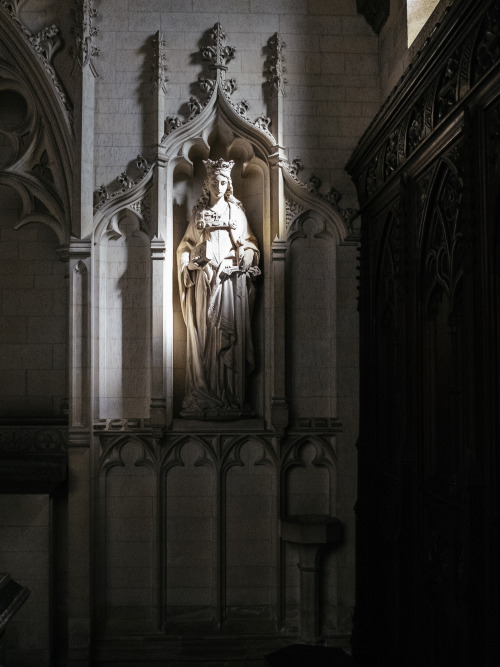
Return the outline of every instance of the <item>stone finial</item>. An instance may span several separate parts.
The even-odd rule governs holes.
[[[211,45],[200,47],[203,59],[209,61],[213,69],[226,71],[228,62],[235,57],[235,47],[223,45],[226,38],[225,32],[224,34],[221,24],[218,21],[214,26],[210,33]]]
[[[155,90],[160,90],[165,94],[167,91],[166,83],[168,79],[166,75],[166,50],[165,52],[166,42],[164,36],[161,32],[158,31],[153,38],[154,51],[153,52],[153,63],[152,67],[153,73],[152,79]]]
[[[72,50],[76,61],[82,69],[88,65],[94,76],[98,75],[94,62],[94,58],[100,56],[100,50],[94,43],[95,38],[98,34],[99,30],[94,24],[94,20],[97,15],[97,11],[95,7],[95,0],[73,0],[73,8],[71,12],[74,22],[72,30],[75,40],[75,45]]]
[[[284,85],[287,81],[283,74],[287,71],[284,64],[283,48],[287,45],[281,38],[277,32],[269,38],[267,45],[270,52],[266,63],[267,67],[266,69],[267,79],[270,86],[281,94],[285,95]]]

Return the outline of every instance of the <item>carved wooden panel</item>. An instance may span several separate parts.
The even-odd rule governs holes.
[[[499,2],[478,3],[464,2],[449,11],[355,151],[351,164],[360,198],[364,199],[360,283],[360,309],[362,356],[357,527],[357,595],[354,644],[359,665],[369,664],[373,657],[388,667],[452,664],[462,667],[478,663],[495,666],[500,652],[495,626],[499,623],[498,534],[499,499],[498,452],[499,351],[498,340],[498,200],[500,134],[498,116]],[[380,637],[393,637],[390,647]]]

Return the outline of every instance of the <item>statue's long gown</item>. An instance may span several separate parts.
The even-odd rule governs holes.
[[[236,204],[224,202],[225,206],[221,208],[222,224],[233,223],[232,238],[227,230],[198,229],[193,215],[177,251],[178,275],[182,311],[187,329],[186,387],[181,416],[195,418],[227,418],[241,416],[249,411],[245,403],[245,379],[254,366],[254,357],[251,333],[251,319],[255,290],[250,273],[235,271],[229,276],[220,276],[224,267],[238,265],[237,254],[247,250],[253,251],[253,266],[257,266],[259,259],[259,251],[243,210]],[[209,241],[214,259],[202,269],[191,270],[187,268],[191,252],[204,241]]]

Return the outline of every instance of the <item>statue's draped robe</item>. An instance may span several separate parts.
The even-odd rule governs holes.
[[[186,387],[181,416],[199,418],[242,416],[247,410],[245,403],[245,378],[255,365],[251,332],[251,316],[253,307],[255,288],[252,281],[252,272],[233,270],[230,276],[223,274],[224,268],[239,266],[238,257],[248,250],[247,257],[253,253],[252,265],[257,267],[259,259],[259,252],[255,238],[250,230],[244,211],[237,205],[229,202],[221,211],[223,224],[233,223],[232,238],[227,230],[197,229],[196,216],[192,216],[185,234],[177,250],[178,275],[182,311],[187,329]],[[205,241],[209,242],[213,256],[212,261],[199,269],[189,270],[188,265],[192,252]]]

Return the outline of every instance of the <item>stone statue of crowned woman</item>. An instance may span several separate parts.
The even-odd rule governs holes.
[[[185,233],[177,251],[178,275],[182,311],[187,330],[186,386],[181,416],[186,418],[216,420],[241,418],[254,415],[245,400],[246,377],[255,368],[251,329],[251,323],[255,294],[254,282],[259,273],[259,249],[248,223],[242,204],[234,197],[231,176],[234,161],[216,160],[204,160],[207,177]]]

